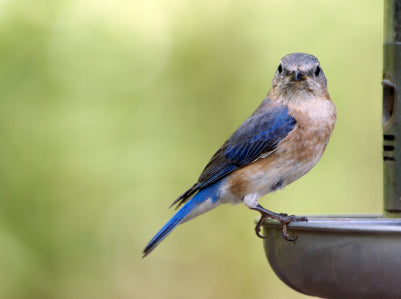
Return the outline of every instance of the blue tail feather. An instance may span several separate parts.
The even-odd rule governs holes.
[[[152,239],[148,244],[143,251],[143,257],[147,256],[163,239],[167,237],[167,236],[176,226],[182,222],[185,218],[193,209],[196,205],[197,204],[193,199],[195,198],[193,198],[185,204],[159,231]]]
[[[143,257],[147,256],[150,252],[154,250],[161,241],[165,239],[170,232],[178,225],[184,221],[186,217],[190,215],[190,214],[195,208],[208,199],[211,199],[212,203],[216,203],[219,197],[219,192],[218,190],[220,186],[225,180],[222,180],[211,185],[206,188],[201,190],[196,194],[167,222],[151,240],[147,245],[143,251]]]

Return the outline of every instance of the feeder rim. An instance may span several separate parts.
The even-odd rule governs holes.
[[[337,232],[343,232],[368,233],[391,234],[401,234],[401,218],[385,218],[381,215],[312,215],[307,217],[309,222],[294,222],[289,224],[288,228],[293,231],[314,231]],[[275,220],[267,219],[263,224],[265,228],[281,228],[281,223]]]

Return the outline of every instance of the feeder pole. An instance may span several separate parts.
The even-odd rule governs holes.
[[[383,59],[383,145],[384,197],[384,217],[401,217],[401,97],[401,5],[401,0],[384,0],[384,36]]]

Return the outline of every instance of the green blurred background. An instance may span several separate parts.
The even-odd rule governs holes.
[[[273,273],[265,258],[261,240],[255,236],[253,220],[259,215],[242,206],[223,206],[178,228],[146,259],[141,259],[141,251],[152,236],[174,213],[166,207],[194,182],[212,154],[256,107],[266,94],[281,57],[292,52],[308,52],[318,57],[328,79],[329,92],[338,109],[338,121],[327,150],[320,162],[309,174],[284,190],[266,197],[260,202],[270,210],[295,214],[380,213],[382,208],[381,117],[382,5],[381,1],[277,1],[167,1],[90,0],[62,1],[40,0],[32,1],[0,0],[0,223],[0,298],[306,298],[287,287]]]

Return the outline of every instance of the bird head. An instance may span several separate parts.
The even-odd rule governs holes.
[[[290,90],[292,93],[297,92],[309,92],[316,93],[320,91],[326,91],[327,87],[327,81],[319,62],[315,56],[303,53],[293,53],[287,55],[282,58],[274,76],[272,88],[276,89],[274,93],[278,95],[283,94],[287,94]]]

